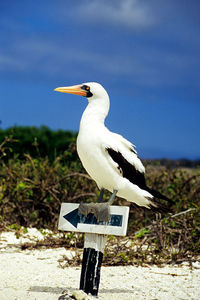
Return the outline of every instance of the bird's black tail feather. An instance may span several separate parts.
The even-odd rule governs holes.
[[[159,203],[153,199],[153,201],[151,198],[151,203],[153,203],[149,205],[149,207],[153,212],[158,213],[163,213],[163,214],[172,212],[172,211],[171,207],[168,206],[164,204],[159,202]]]
[[[165,200],[171,203],[172,203],[172,200],[159,192],[153,189],[147,187],[146,190],[152,195],[156,198]]]
[[[169,204],[173,204],[173,201],[169,198],[157,191],[153,189],[147,187],[146,189],[149,193],[155,197],[154,199],[149,199],[151,203],[150,205],[150,209],[155,212],[165,213],[172,212],[171,208],[170,206],[163,203],[164,202],[157,201],[155,198],[164,200],[168,202]]]

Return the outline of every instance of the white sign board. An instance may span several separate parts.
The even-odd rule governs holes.
[[[107,222],[98,222],[94,215],[90,214],[86,217],[78,214],[78,210],[79,204],[77,203],[61,203],[61,209],[59,219],[58,229],[60,230],[78,232],[94,233],[108,235],[112,235],[125,236],[127,231],[128,218],[129,214],[129,207],[123,206],[110,206],[110,220]]]

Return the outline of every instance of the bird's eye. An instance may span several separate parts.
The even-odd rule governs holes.
[[[86,85],[82,85],[81,88],[82,89],[86,91],[87,91],[87,95],[86,96],[87,98],[93,96],[93,95],[90,91],[90,87]]]
[[[81,88],[87,91],[90,91],[90,87],[86,85],[83,85]]]

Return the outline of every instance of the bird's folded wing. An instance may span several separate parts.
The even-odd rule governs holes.
[[[107,157],[109,162],[115,170],[116,171],[119,173],[120,171],[121,176],[127,179],[132,183],[137,185],[138,186],[142,189],[144,189],[146,188],[146,184],[144,174],[144,172],[140,172],[135,166],[134,164],[129,163],[126,159],[122,154],[122,153],[111,148],[106,147],[105,150],[107,153]]]
[[[119,141],[119,143],[123,144],[124,146],[128,148],[128,149],[136,154],[137,154],[137,152],[135,148],[136,148],[136,146],[127,140],[122,136],[120,134],[112,133],[113,137]]]
[[[111,156],[111,150],[109,154],[107,149],[111,149],[116,152],[114,155],[115,155],[116,159],[112,158],[114,162],[119,164],[119,160],[125,160],[131,165],[138,171],[141,173],[145,173],[145,169],[141,161],[138,157],[133,145],[127,140],[120,135],[114,133],[110,133],[108,138],[106,139],[106,143],[102,143],[102,150],[106,152]],[[121,153],[117,157],[116,153]]]

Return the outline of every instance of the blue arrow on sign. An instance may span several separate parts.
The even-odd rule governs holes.
[[[77,208],[65,215],[63,217],[69,222],[76,228],[77,228],[78,223],[85,224],[101,225],[114,226],[118,226],[118,227],[122,226],[122,222],[123,216],[121,215],[111,214],[110,216],[110,220],[107,222],[97,221],[97,219],[94,215],[90,213],[87,217],[83,215],[79,215],[78,212],[78,208]]]

